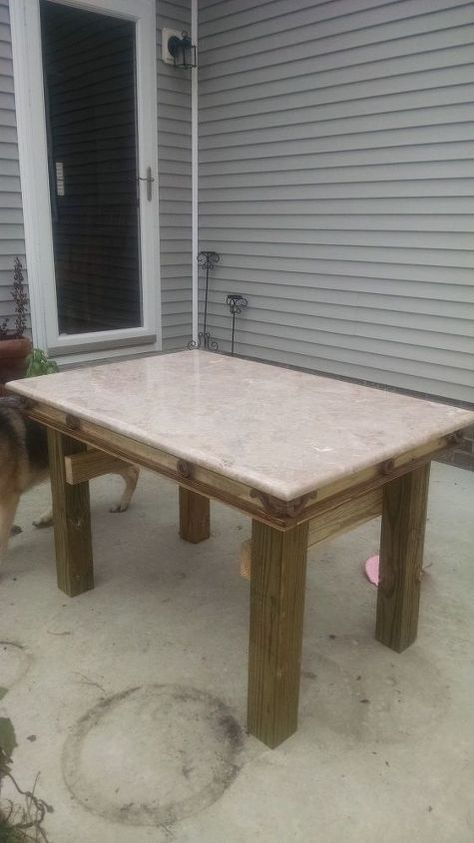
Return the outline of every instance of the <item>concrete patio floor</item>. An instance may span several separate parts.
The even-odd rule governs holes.
[[[362,562],[378,548],[378,521],[310,552],[306,606],[299,732],[273,752],[245,733],[248,614],[248,583],[239,577],[239,546],[249,533],[249,521],[232,510],[212,505],[212,539],[195,547],[182,542],[177,535],[177,490],[171,483],[143,471],[131,510],[121,516],[107,512],[120,488],[120,479],[108,477],[91,483],[96,577],[96,590],[71,600],[56,589],[52,530],[36,531],[30,523],[48,505],[48,488],[37,489],[23,500],[17,520],[25,532],[13,540],[0,575],[0,685],[8,690],[0,703],[0,717],[10,718],[16,734],[13,771],[19,783],[28,789],[40,771],[37,793],[55,808],[44,824],[51,843],[139,843],[175,840],[181,843],[228,843],[306,841],[346,843],[473,843],[474,831],[472,736],[474,732],[473,610],[474,474],[437,463],[433,466],[419,636],[414,646],[400,656],[373,641],[376,592],[362,574]]]

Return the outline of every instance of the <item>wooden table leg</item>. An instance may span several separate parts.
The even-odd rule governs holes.
[[[87,450],[85,445],[52,429],[48,429],[48,440],[51,480],[58,587],[69,596],[76,596],[94,587],[89,490],[89,482],[71,485],[66,482],[65,467],[65,456]]]
[[[416,640],[419,605],[430,466],[428,464],[384,485],[380,556],[380,579],[378,590],[376,629],[376,639],[397,652],[401,652]]]
[[[284,533],[254,520],[252,528],[252,574],[250,588],[250,628],[248,706],[248,730],[272,749],[277,746],[296,731],[297,723],[302,643],[308,533],[308,522]]]
[[[210,537],[210,503],[209,498],[179,486],[180,536],[185,540],[192,543],[198,543]]]

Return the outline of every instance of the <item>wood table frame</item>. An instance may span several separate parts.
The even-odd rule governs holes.
[[[209,501],[212,497],[252,517],[252,557],[248,697],[248,730],[272,749],[295,732],[297,725],[307,552],[307,546],[350,529],[381,514],[380,572],[375,633],[376,639],[399,653],[416,640],[430,463],[432,458],[460,441],[463,431],[443,436],[393,459],[371,467],[289,502],[277,499],[207,469],[182,461],[173,455],[88,421],[79,419],[43,403],[29,401],[27,415],[48,427],[58,587],[71,597],[93,588],[93,562],[88,480],[116,469],[117,461],[135,463],[174,480],[180,485],[180,536],[194,544],[210,537]]]

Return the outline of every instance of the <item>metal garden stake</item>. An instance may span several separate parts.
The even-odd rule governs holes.
[[[218,347],[217,341],[213,340],[207,329],[208,295],[209,289],[209,273],[220,260],[220,255],[214,251],[201,251],[198,255],[197,259],[199,265],[205,269],[206,273],[204,307],[203,330],[199,332],[197,341],[193,340],[189,342],[187,347],[190,349],[202,348],[203,349],[217,351]]]
[[[240,294],[236,293],[232,293],[227,296],[226,302],[232,315],[231,351],[231,355],[234,355],[235,333],[235,327],[236,315],[241,313],[247,306],[248,302],[247,298]]]

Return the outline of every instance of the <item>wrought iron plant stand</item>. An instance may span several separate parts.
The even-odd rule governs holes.
[[[220,260],[220,255],[214,251],[201,251],[197,256],[198,264],[206,271],[203,325],[203,330],[199,332],[197,341],[191,340],[188,344],[188,349],[197,349],[195,348],[218,351],[218,342],[212,338],[207,328],[208,295],[209,289],[209,273]]]
[[[206,274],[205,279],[204,309],[203,318],[203,330],[199,332],[197,340],[191,340],[187,345],[187,349],[201,349],[205,350],[218,351],[219,347],[217,341],[211,337],[211,335],[207,328],[208,301],[209,289],[209,273],[220,260],[220,255],[214,251],[201,251],[198,255],[197,260],[199,265],[204,269]],[[248,305],[248,301],[246,297],[239,293],[231,293],[227,295],[226,303],[232,316],[231,343],[231,355],[234,355],[235,337],[235,330],[236,316],[242,312]]]

